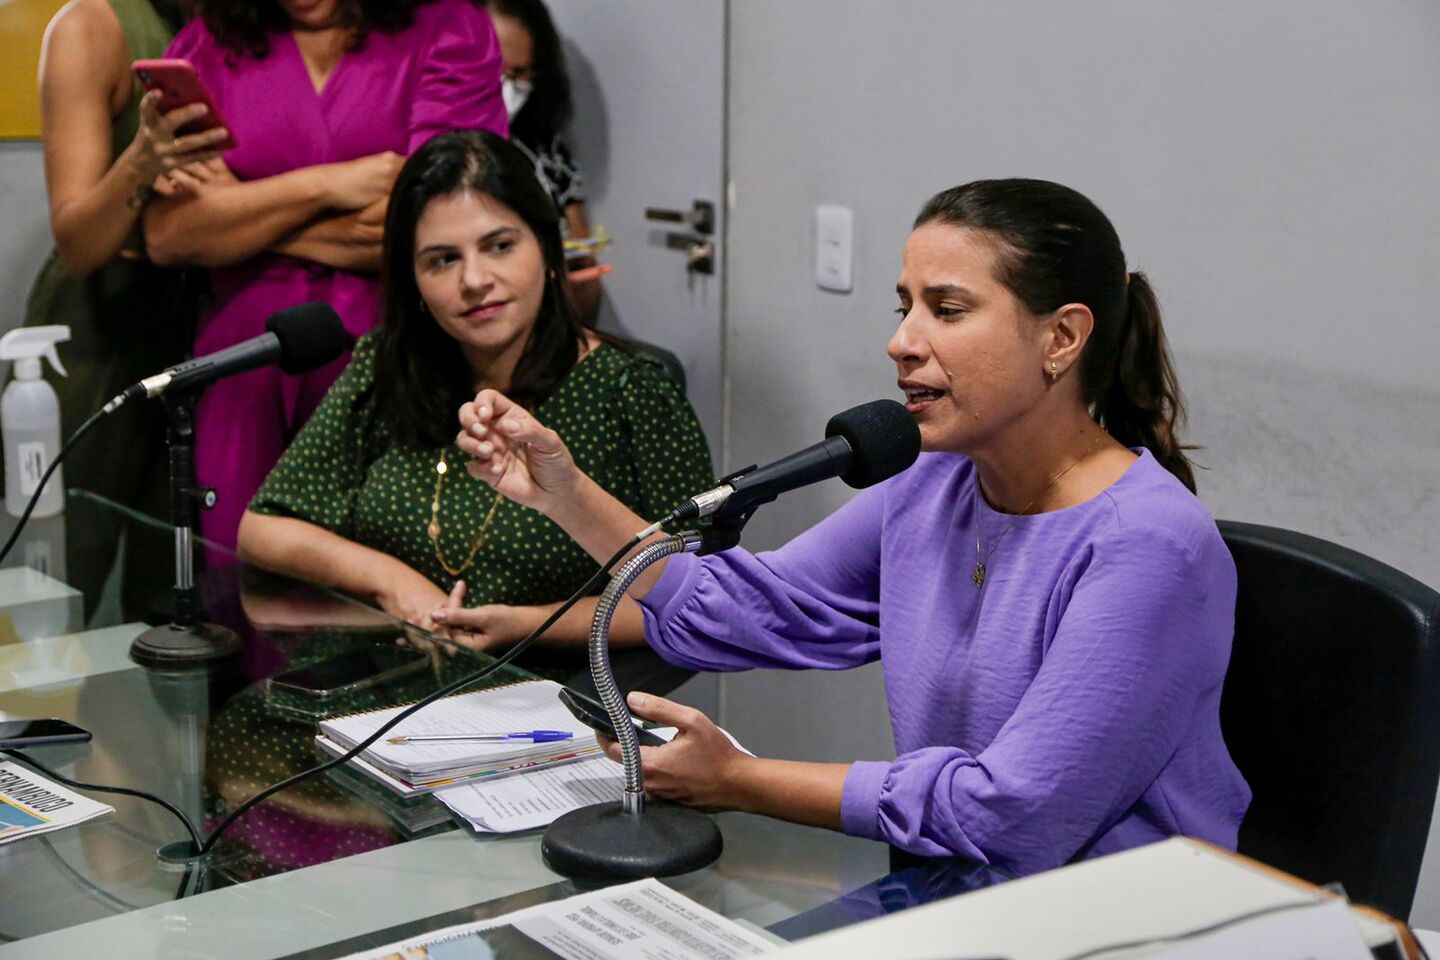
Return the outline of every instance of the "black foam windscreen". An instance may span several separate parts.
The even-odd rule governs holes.
[[[840,478],[854,488],[864,488],[888,478],[906,469],[917,459],[922,444],[918,426],[902,404],[889,398],[869,402],[838,413],[826,425],[825,436],[841,436],[850,446],[852,454],[851,463]]]
[[[333,308],[325,303],[313,302],[288,307],[273,314],[266,320],[266,329],[274,334],[279,342],[281,351],[279,366],[286,374],[299,374],[315,369],[339,357],[354,341]]]

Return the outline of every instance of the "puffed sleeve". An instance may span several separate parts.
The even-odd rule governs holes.
[[[357,343],[351,361],[273,469],[247,508],[260,514],[294,517],[320,526],[345,537],[353,537],[355,503],[367,476],[375,429],[374,413],[364,401],[374,377],[375,344],[373,336],[365,336]]]
[[[492,23],[481,4],[468,0],[447,0],[419,8],[431,26],[424,60],[410,110],[408,154],[435,135],[455,129],[484,129],[508,137],[508,120],[501,93],[502,69],[501,54]]]
[[[1068,863],[1133,806],[1159,777],[1203,709],[1215,707],[1227,665],[1233,628],[1234,566],[1218,537],[1192,541],[1154,528],[1120,531],[1093,544],[1072,566],[1070,597],[1034,680],[994,740],[977,754],[957,746],[933,746],[904,754],[892,762],[853,763],[844,786],[842,820],[845,832],[883,841],[924,856],[966,856],[1027,873]]]
[[[834,513],[775,552],[756,554],[737,548],[703,557],[688,554],[670,557],[660,579],[641,602],[645,615],[647,641],[666,661],[698,670],[731,671],[753,668],[844,669],[867,663],[879,657],[879,559],[887,483],[863,491]]]
[[[205,25],[203,18],[196,17],[184,26],[172,39],[165,52],[165,59],[186,59],[199,70],[201,65],[196,60],[208,60],[210,52],[214,49],[215,45]]]

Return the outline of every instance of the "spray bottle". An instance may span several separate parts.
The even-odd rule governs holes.
[[[57,454],[60,446],[60,418],[58,398],[54,390],[42,377],[42,356],[62,376],[67,374],[56,352],[56,344],[70,340],[69,326],[52,325],[14,329],[0,338],[0,360],[14,360],[12,380],[0,396],[0,436],[3,440],[7,512],[14,516],[22,515],[42,476]],[[57,469],[46,485],[33,514],[37,518],[61,513],[64,503],[63,471]]]

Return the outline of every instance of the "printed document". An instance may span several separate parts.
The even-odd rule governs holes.
[[[114,808],[90,799],[52,782],[11,761],[0,761],[0,844],[65,828],[113,813]]]
[[[578,895],[558,902],[531,907],[498,918],[453,927],[353,955],[346,960],[481,960],[495,957],[560,958],[567,960],[732,960],[763,955],[777,946],[757,932],[750,931],[649,878]]]

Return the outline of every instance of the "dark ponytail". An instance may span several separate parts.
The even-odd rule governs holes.
[[[1185,421],[1185,407],[1168,350],[1157,299],[1144,274],[1126,272],[1124,255],[1112,223],[1090,200],[1068,187],[1038,179],[977,180],[933,196],[915,220],[915,228],[933,222],[987,232],[997,241],[999,279],[1033,314],[1046,315],[1071,302],[1088,305],[1096,322],[1078,363],[1082,397],[1094,418],[1122,445],[1147,448],[1158,462],[1194,492],[1194,473],[1179,437]]]
[[[1195,492],[1194,472],[1179,439],[1187,415],[1164,333],[1158,301],[1145,275],[1137,270],[1128,275],[1125,318],[1115,353],[1114,371],[1107,391],[1092,408],[1097,420],[1116,439],[1127,446],[1142,446],[1150,450],[1157,461]]]

